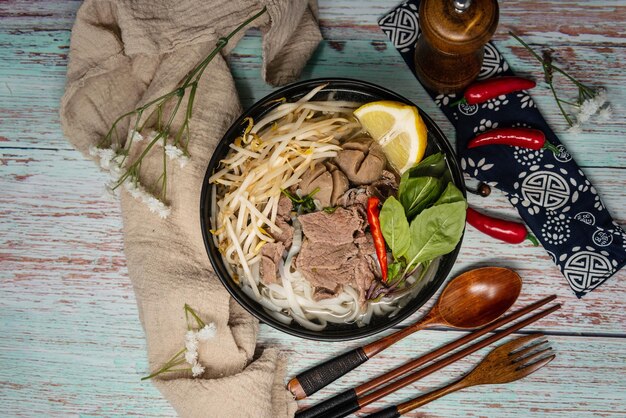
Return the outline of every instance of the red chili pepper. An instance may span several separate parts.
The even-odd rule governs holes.
[[[518,244],[527,239],[531,241],[535,246],[539,245],[537,239],[531,234],[527,230],[524,224],[500,219],[487,216],[468,207],[466,219],[469,224],[485,234],[508,243],[514,244]]]
[[[505,145],[516,146],[535,150],[544,149],[548,149],[557,155],[560,152],[554,145],[547,141],[545,135],[541,130],[536,129],[517,127],[519,128],[498,128],[490,130],[479,135],[469,141],[466,148],[473,148],[488,145]]]
[[[472,105],[485,102],[496,97],[517,91],[530,89],[536,86],[535,81],[513,76],[506,76],[502,77],[492,78],[486,80],[477,82],[469,86],[464,93],[464,98],[460,101]],[[453,105],[460,103],[456,102]]]
[[[369,197],[367,204],[367,217],[377,256],[381,269],[383,281],[385,284],[387,281],[387,253],[385,241],[381,229],[379,217],[380,210],[379,208],[380,200],[375,197]]]

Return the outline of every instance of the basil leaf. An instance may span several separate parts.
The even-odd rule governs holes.
[[[412,218],[438,199],[443,187],[443,183],[439,178],[431,177],[419,177],[417,178],[408,178],[405,182],[404,192],[399,194],[399,199],[405,209],[408,219]]]
[[[420,263],[451,252],[456,246],[460,239],[465,225],[466,201],[458,201],[460,202],[447,203],[426,209],[421,213],[411,222],[410,227],[411,244],[405,256],[408,262],[407,264],[410,268]]]
[[[439,196],[438,200],[432,205],[435,206],[448,203],[452,203],[462,201],[466,201],[461,191],[451,182],[449,182],[446,188],[443,193]]]
[[[440,177],[447,171],[447,167],[444,154],[440,152],[439,153],[433,154],[424,159],[419,163],[404,173],[409,177],[421,177],[425,176],[434,177]]]
[[[387,283],[392,283],[394,280],[400,273],[404,266],[401,262],[396,261],[394,262],[389,264],[387,270]]]
[[[382,233],[388,246],[391,248],[394,258],[399,258],[406,252],[410,244],[409,228],[409,224],[402,204],[392,196],[387,199],[383,205],[379,216]]]
[[[437,153],[429,156],[413,167],[402,174],[399,186],[398,195],[401,196],[404,192],[407,185],[406,181],[410,178],[423,177],[440,177],[448,172],[446,165],[444,155],[441,153]]]

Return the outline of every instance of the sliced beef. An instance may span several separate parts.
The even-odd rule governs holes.
[[[322,207],[330,207],[335,205],[337,198],[343,194],[347,190],[349,183],[347,178],[344,173],[337,169],[335,165],[331,163],[317,164],[305,171],[298,186],[304,195],[312,193],[315,189],[319,189],[313,197],[321,202]]]
[[[287,221],[290,220],[291,214],[292,209],[293,211],[293,204],[291,200],[285,195],[281,195],[279,199],[277,212],[277,216],[282,218]]]
[[[359,187],[355,188],[352,188],[346,191],[337,201],[337,205],[345,207],[350,207],[356,205],[360,205],[363,209],[367,209],[367,202],[370,196],[367,192],[367,189],[364,187]]]
[[[266,243],[261,250],[261,257],[260,273],[262,282],[267,284],[280,283],[277,275],[278,269],[278,264],[282,257],[286,246],[281,242],[275,242],[273,243]]]
[[[337,276],[340,271],[347,270],[346,261],[352,259],[358,255],[358,250],[355,245],[349,243],[337,246],[331,246],[325,243],[314,243],[309,240],[305,240],[301,250],[297,258],[297,268],[312,285],[334,291],[341,282],[342,278]]]
[[[363,220],[359,214],[354,210],[338,207],[334,212],[330,213],[322,211],[312,213],[299,216],[298,219],[302,225],[304,236],[313,242],[320,243],[325,243],[336,246],[348,243],[352,243],[356,232],[364,227]]]
[[[353,184],[360,185],[369,184],[379,179],[386,164],[386,159],[383,151],[381,147],[377,142],[364,138],[347,142],[342,145],[342,151],[339,151],[335,159],[336,164]]]
[[[339,207],[333,213],[317,212],[299,216],[304,235],[303,245],[297,258],[297,268],[311,284],[317,288],[317,292],[321,292],[320,296],[339,291],[343,284],[350,284],[359,291],[361,304],[365,302],[365,294],[375,277],[376,270],[368,259],[373,249],[373,244],[370,236],[365,231],[367,220],[356,205],[348,208]]]
[[[330,291],[324,288],[317,288],[314,293],[313,295],[313,299],[317,301],[318,301],[331,298],[336,296],[335,292]]]
[[[281,229],[281,232],[274,231],[270,231],[271,236],[278,242],[283,243],[285,248],[288,250],[291,246],[293,240],[294,228],[290,223],[291,221],[291,212],[293,209],[293,205],[290,199],[285,196],[281,196],[278,203],[277,216],[275,222],[277,226]]]
[[[273,238],[278,242],[283,243],[287,251],[291,246],[293,240],[294,230],[293,226],[282,218],[278,217],[277,216],[275,224],[281,229],[281,232],[271,231],[270,233]]]
[[[359,251],[359,255],[370,255],[375,254],[375,248],[372,236],[369,232],[363,234],[357,237],[354,241]]]

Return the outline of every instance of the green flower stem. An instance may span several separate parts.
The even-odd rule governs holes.
[[[178,359],[186,350],[186,348],[183,348],[168,360],[162,368],[151,374],[140,379],[143,381],[154,377],[162,373],[169,371],[174,367],[178,366],[186,362],[184,359]]]
[[[593,98],[595,94],[594,90],[585,85],[551,62],[547,62],[541,57],[525,42],[521,38],[509,30],[509,34],[515,39],[536,59],[541,63],[544,73],[546,81],[551,91],[562,114],[569,126],[573,126],[574,123],[561,104],[564,103],[576,107],[580,107],[584,100]],[[552,75],[552,71],[556,71],[565,77],[578,87],[579,92],[578,97],[578,103],[572,103],[565,100],[559,99],[553,84]]]
[[[156,104],[158,135],[146,147],[135,162],[129,166],[126,172],[122,175],[113,188],[113,191],[118,187],[130,176],[138,178],[142,160],[157,142],[163,137],[163,145],[167,145],[167,138],[172,123],[179,109],[187,90],[190,89],[187,101],[187,107],[183,124],[174,137],[174,146],[181,146],[185,155],[188,156],[188,144],[190,137],[189,123],[191,119],[198,83],[208,65],[219,52],[228,44],[229,40],[253,21],[266,12],[265,6],[261,11],[246,20],[226,36],[218,39],[214,50],[199,63],[184,79],[180,86],[172,91],[152,100],[141,106],[118,117],[114,122],[99,146],[111,147],[114,131],[119,144],[121,142],[117,132],[118,124],[128,116],[137,115],[131,137],[120,153],[126,152],[122,161],[123,165],[129,153],[133,140],[134,133],[143,130],[145,123],[140,126],[140,120],[144,111]],[[178,99],[164,127],[162,124],[162,113],[164,104],[175,95]],[[160,195],[162,201],[166,201],[167,163],[167,158],[164,150],[163,159],[163,166],[162,183]],[[186,141],[182,140],[186,134]],[[154,114],[153,110],[150,116]]]
[[[569,126],[573,126],[574,124],[569,116],[566,112],[561,104],[561,102],[559,99],[552,83],[548,83],[551,91],[561,112]]]
[[[138,177],[138,169],[141,165],[142,160],[156,142],[163,136],[163,132],[159,132],[159,133],[148,145],[144,150],[140,156],[127,170],[120,178],[116,185],[111,189],[115,190],[129,177]]]
[[[166,139],[164,136],[163,143],[163,170],[162,177],[161,194],[161,198],[164,202],[165,201],[167,193],[167,160],[166,147],[165,149],[166,143]]]
[[[199,328],[203,328],[207,325],[205,323],[196,313],[188,304],[185,304],[184,307],[186,319],[187,320],[188,330],[191,330],[192,328],[189,324],[188,314],[192,315],[192,316],[197,322]]]

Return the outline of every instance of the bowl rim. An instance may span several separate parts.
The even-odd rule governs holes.
[[[211,185],[209,179],[222,158],[223,152],[246,125],[245,120],[248,115],[266,107],[265,113],[274,107],[265,105],[270,101],[290,96],[326,83],[330,86],[339,85],[355,91],[374,93],[387,98],[380,100],[395,100],[417,107],[420,115],[428,126],[429,131],[434,131],[433,136],[444,140],[438,145],[447,157],[447,165],[451,172],[452,180],[466,198],[466,190],[456,154],[447,138],[436,123],[420,108],[411,101],[393,91],[370,82],[340,77],[329,77],[304,80],[289,84],[270,93],[257,101],[243,112],[229,127],[216,146],[206,169],[200,196],[200,222],[205,249],[215,274],[231,296],[252,316],[278,330],[297,337],[321,341],[345,341],[363,338],[382,332],[404,321],[424,306],[442,286],[454,265],[463,242],[465,228],[455,249],[446,255],[446,263],[441,263],[434,279],[424,287],[419,298],[421,302],[413,303],[418,299],[417,295],[394,317],[385,322],[376,325],[350,329],[341,329],[331,334],[324,334],[324,330],[320,331],[312,331],[303,327],[295,328],[290,324],[284,324],[267,314],[258,303],[246,295],[240,287],[233,283],[231,277],[225,270],[224,264],[209,232],[210,226],[210,195]]]

